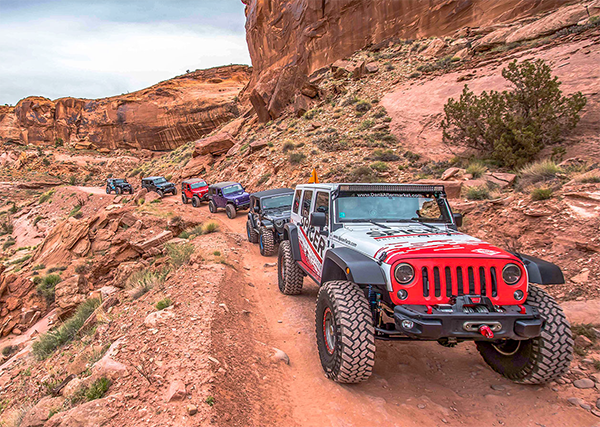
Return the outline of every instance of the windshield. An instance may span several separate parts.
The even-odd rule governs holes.
[[[266,210],[267,209],[291,209],[293,194],[292,193],[288,194],[271,197],[261,199],[262,208]]]
[[[371,193],[355,193],[351,192],[342,194],[336,199],[336,210],[337,222],[367,222],[372,221],[389,222],[402,221],[451,222],[449,213],[445,199],[438,199],[419,194]]]
[[[240,184],[236,184],[225,188],[222,190],[223,194],[224,195],[228,195],[233,194],[238,192],[242,192],[243,190],[242,186]]]
[[[161,184],[167,182],[167,180],[165,178],[161,177],[162,178],[158,178],[154,180],[154,183],[157,184]]]
[[[127,181],[123,179],[116,179],[113,181],[117,184],[122,184],[127,183]]]
[[[194,183],[191,184],[191,189],[196,189],[204,187],[207,185],[206,182],[202,181]]]

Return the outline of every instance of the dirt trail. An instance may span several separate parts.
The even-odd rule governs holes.
[[[272,384],[272,395],[281,395],[273,418],[263,411],[261,420],[271,420],[267,425],[334,426],[369,426],[378,425],[401,426],[490,426],[495,425],[518,426],[591,426],[599,420],[590,414],[568,405],[566,398],[550,386],[519,386],[498,376],[487,367],[471,343],[464,343],[455,348],[444,348],[435,343],[393,343],[378,341],[375,368],[371,379],[365,383],[356,385],[341,385],[328,380],[323,374],[316,348],[314,332],[314,308],[318,287],[305,278],[303,293],[298,296],[286,296],[280,293],[277,287],[276,267],[264,265],[276,263],[276,256],[266,258],[261,256],[257,246],[244,241],[240,247],[240,262],[251,286],[246,286],[243,291],[248,304],[252,306],[251,321],[245,325],[255,330],[247,332],[264,337],[268,344],[286,352],[291,360],[290,366],[282,365],[284,384]],[[213,218],[222,224],[224,230],[241,234],[245,240],[245,213],[241,212],[235,220],[228,220],[224,213],[210,215],[205,205],[198,210],[182,206],[178,199],[166,198],[165,205],[172,205],[175,211],[184,217]],[[283,420],[277,417],[290,412],[293,423],[287,417]],[[230,295],[235,292],[221,290]],[[245,386],[242,380],[240,388]]]

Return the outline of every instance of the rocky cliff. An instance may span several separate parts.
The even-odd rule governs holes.
[[[564,0],[441,0],[422,1],[418,0],[306,0],[301,2],[289,0],[242,0],[246,5],[246,25],[248,45],[254,69],[254,73],[245,96],[249,98],[261,121],[267,121],[278,117],[299,89],[307,85],[308,76],[317,70],[370,45],[376,45],[392,38],[417,38],[449,35],[458,30],[484,26],[510,21],[553,9],[568,2]]]
[[[173,149],[210,132],[217,127],[239,115],[237,104],[234,99],[250,78],[251,68],[240,64],[192,72],[157,84],[149,88],[128,94],[96,100],[69,98],[51,100],[41,97],[29,97],[22,100],[14,107],[0,107],[0,142],[42,145],[53,144],[58,140],[77,148],[113,149],[122,148],[161,150]]]

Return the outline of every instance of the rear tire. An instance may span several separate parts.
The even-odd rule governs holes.
[[[561,308],[552,297],[540,288],[530,285],[527,304],[537,309],[544,321],[541,336],[523,341],[511,340],[506,340],[501,343],[483,342],[476,342],[478,350],[487,364],[494,370],[503,376],[517,383],[526,384],[539,384],[551,381],[566,373],[573,358],[573,340],[570,326]]]
[[[211,213],[215,213],[217,212],[217,208],[215,204],[212,200],[210,200],[208,206],[209,206],[209,210]]]
[[[188,204],[189,202],[189,200],[185,194],[186,193],[182,193],[182,196],[181,194],[183,204]]]
[[[226,213],[229,219],[233,219],[237,216],[237,212],[235,208],[232,204],[227,204],[226,207]]]
[[[116,194],[118,195],[122,194],[122,189],[119,187],[117,187],[116,190]]]
[[[259,235],[251,225],[249,221],[247,221],[246,226],[248,241],[251,243],[257,243],[259,238]]]
[[[133,191],[132,187],[129,191],[129,194],[132,195],[133,193]]]
[[[173,196],[177,195],[177,189],[176,188],[172,191],[172,195],[175,195]]]
[[[285,240],[279,245],[278,262],[278,285],[281,292],[287,295],[296,295],[301,293],[303,284],[304,274],[293,258],[291,250],[291,244],[289,240]]]
[[[265,256],[269,256],[273,255],[275,251],[274,236],[273,231],[261,226],[259,233],[259,243],[260,251],[261,255]]]
[[[161,190],[157,190],[157,193],[161,199],[162,198],[164,197],[164,192]]]
[[[200,200],[198,196],[193,196],[191,202],[193,207],[195,208],[199,208],[201,203],[200,204]]]
[[[326,283],[321,287],[317,298],[316,315],[316,332],[317,344],[322,366],[328,378],[341,383],[357,383],[367,380],[371,375],[374,364],[375,350],[375,338],[372,314],[365,294],[356,284],[346,281],[332,281]]]
[[[106,194],[110,194],[111,193],[111,189],[108,187],[106,187]]]

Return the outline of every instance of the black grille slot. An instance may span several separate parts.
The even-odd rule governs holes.
[[[496,271],[495,267],[491,267],[490,271],[491,279],[491,287],[492,297],[497,297],[497,282]]]
[[[469,290],[469,294],[471,295],[475,295],[475,284],[473,267],[468,267],[468,276]]]
[[[447,298],[452,296],[452,282],[451,271],[450,267],[445,267],[446,293]]]
[[[439,269],[438,267],[434,267],[433,272],[434,277],[434,281],[435,297],[440,297],[441,295],[441,291],[440,274]]]
[[[423,295],[426,297],[430,296],[429,295],[429,284],[428,271],[426,267],[423,267],[422,269],[423,291]]]
[[[463,276],[462,269],[461,267],[457,267],[457,280],[458,292],[458,296],[460,296],[464,295],[463,280]]]
[[[480,284],[481,294],[483,296],[485,296],[487,293],[487,289],[485,272],[485,268],[483,267],[479,267]]]

